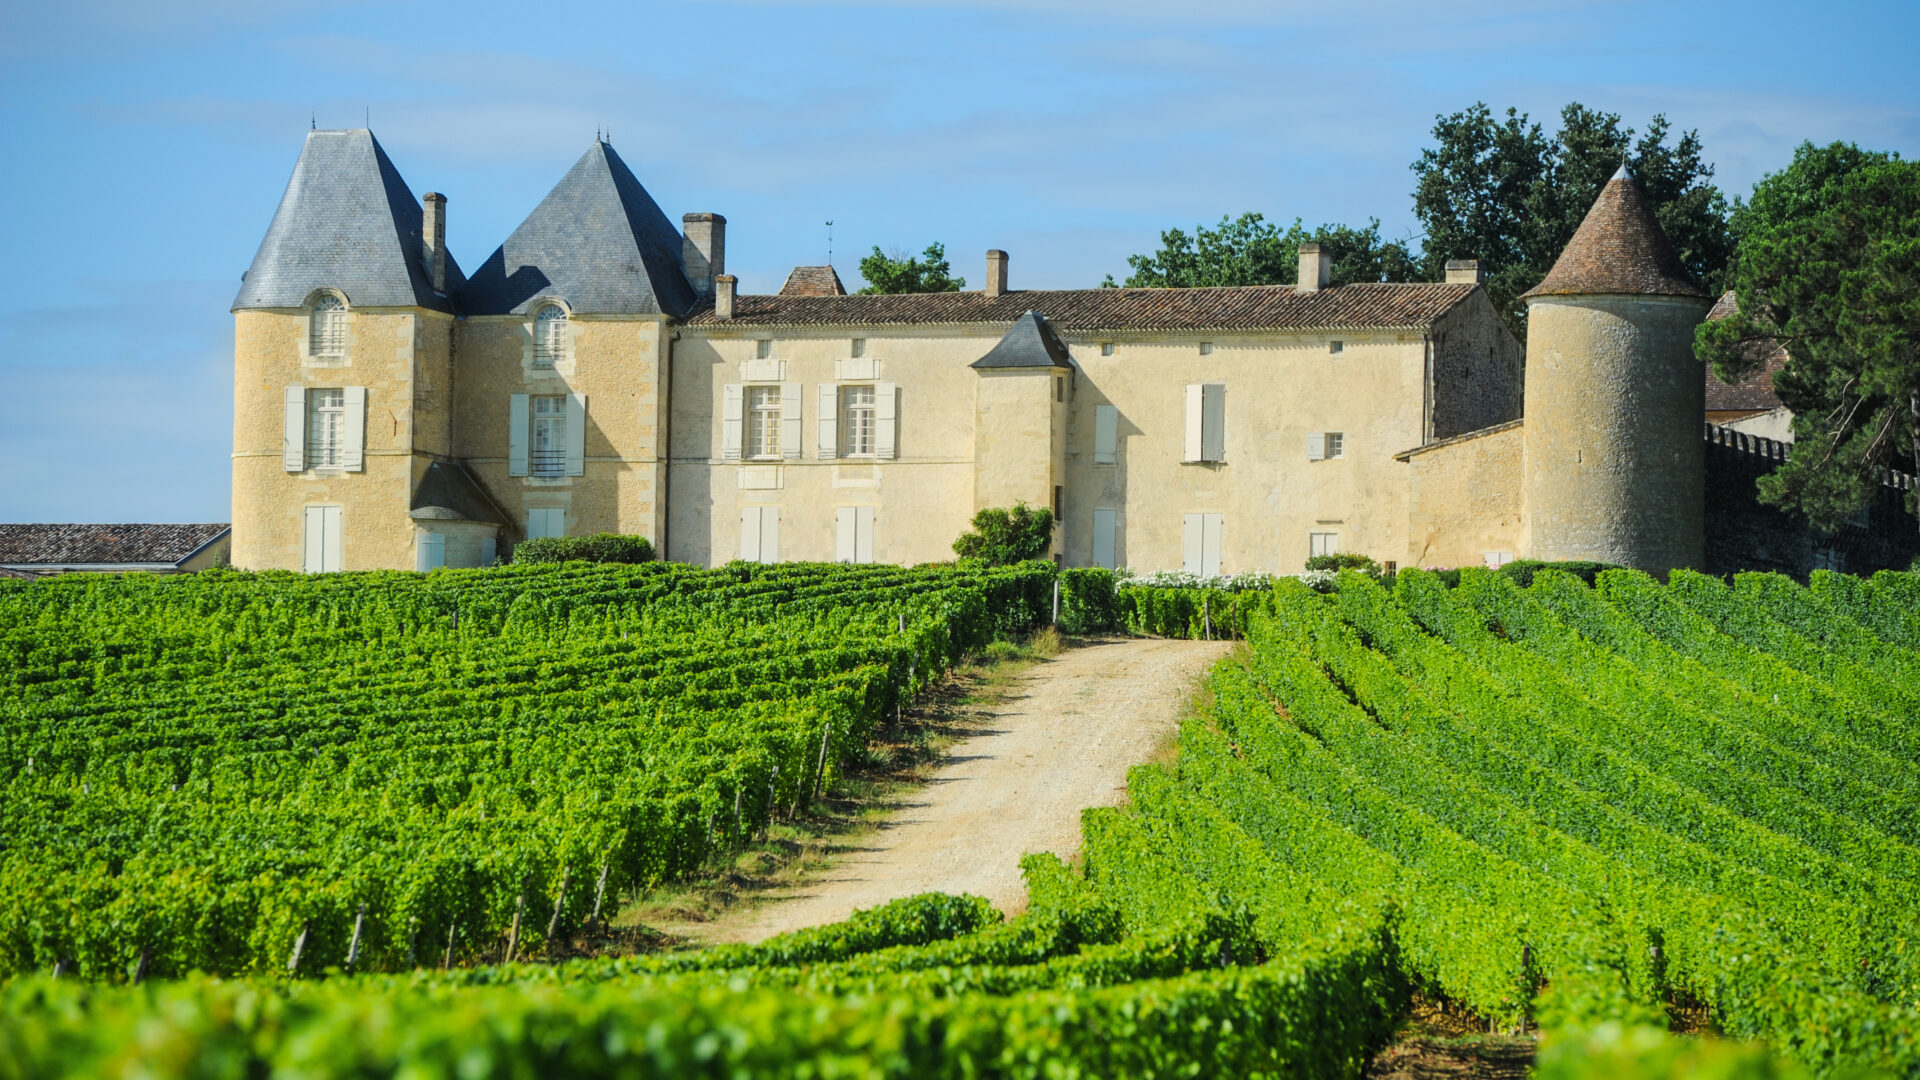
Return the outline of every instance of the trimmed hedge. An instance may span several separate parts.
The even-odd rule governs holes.
[[[514,547],[512,561],[517,564],[573,562],[636,564],[654,560],[654,550],[649,540],[640,536],[602,533],[583,537],[546,537],[523,540]]]

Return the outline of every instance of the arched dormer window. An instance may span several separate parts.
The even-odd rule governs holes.
[[[340,358],[346,355],[346,305],[339,296],[331,294],[323,294],[314,300],[310,318],[310,355],[315,357]]]
[[[551,367],[567,358],[568,340],[568,316],[565,310],[557,304],[547,304],[537,310],[534,321],[534,345],[533,362],[535,367]]]

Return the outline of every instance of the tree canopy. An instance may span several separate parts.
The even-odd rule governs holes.
[[[1008,565],[1043,556],[1051,543],[1055,517],[1049,508],[1032,508],[1023,502],[1011,508],[981,508],[972,519],[972,530],[957,537],[952,549],[963,559],[978,559],[990,565]]]
[[[1869,502],[1884,468],[1920,469],[1920,164],[1838,143],[1821,149],[1803,143],[1788,168],[1761,179],[1751,203],[1735,214],[1741,244],[1731,275],[1739,312],[1699,327],[1695,353],[1729,381],[1751,373],[1762,351],[1748,347],[1751,342],[1780,342],[1790,357],[1773,382],[1782,402],[1794,411],[1795,440],[1788,462],[1760,482],[1762,500],[1801,512],[1817,527],[1833,529]]]
[[[919,258],[909,257],[903,252],[885,253],[877,246],[859,262],[859,271],[867,283],[859,292],[865,294],[933,293],[958,291],[965,287],[965,279],[951,276],[950,267],[941,242],[930,243]]]
[[[1382,239],[1376,218],[1364,230],[1341,225],[1321,225],[1309,232],[1298,219],[1284,231],[1258,213],[1248,212],[1235,219],[1223,216],[1217,227],[1196,226],[1193,236],[1178,228],[1162,231],[1160,249],[1150,255],[1132,255],[1127,259],[1133,270],[1124,284],[1128,287],[1188,287],[1292,284],[1298,279],[1298,247],[1305,242],[1319,242],[1332,258],[1332,284],[1414,280],[1415,262],[1404,243]],[[1115,285],[1110,275],[1103,285]]]

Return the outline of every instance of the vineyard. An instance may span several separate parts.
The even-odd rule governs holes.
[[[1141,1076],[1356,1076],[1420,999],[1494,1029],[1540,1031],[1542,1076],[1920,1074],[1920,575],[1707,578],[1606,571],[1590,586],[1567,574],[1401,573],[1391,587],[1345,572],[1326,595],[1287,578],[1258,590],[1088,594],[1087,575],[1066,591],[1071,619],[1245,635],[1181,730],[1177,760],[1133,770],[1130,807],[1086,813],[1082,867],[1028,857],[1029,907],[1010,921],[970,898],[923,895],[751,947],[536,963],[545,934],[569,935],[610,892],[679,874],[812,793],[893,704],[970,647],[1045,617],[1052,569],[560,567],[501,572],[56,582],[3,590],[5,777],[0,1075]]]

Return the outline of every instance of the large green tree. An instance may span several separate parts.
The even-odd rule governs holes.
[[[965,287],[965,279],[951,276],[951,269],[941,242],[930,243],[920,257],[908,257],[904,252],[884,253],[878,246],[858,264],[860,272],[867,284],[858,292],[865,294],[932,293],[957,291]]]
[[[1527,115],[1510,108],[1499,118],[1482,102],[1466,110],[1438,118],[1433,134],[1436,145],[1424,150],[1411,167],[1417,177],[1413,207],[1425,230],[1418,275],[1427,280],[1442,280],[1447,259],[1479,259],[1489,295],[1517,335],[1524,336],[1525,312],[1517,298],[1544,278],[1614,171],[1625,161],[1642,186],[1658,220],[1686,268],[1709,289],[1720,289],[1733,249],[1728,203],[1712,181],[1714,167],[1704,160],[1697,132],[1687,131],[1669,146],[1670,124],[1657,114],[1641,135],[1622,125],[1621,117],[1573,103],[1562,109],[1560,129],[1550,138]]]
[[[1775,377],[1775,390],[1794,414],[1795,441],[1787,463],[1760,481],[1762,500],[1801,512],[1818,527],[1832,529],[1869,502],[1884,468],[1920,469],[1920,164],[1838,143],[1824,148],[1802,145],[1790,166],[1756,184],[1753,201],[1736,216],[1741,246],[1731,274],[1740,312],[1699,327],[1695,352],[1728,381],[1750,374],[1767,350],[1751,348],[1752,342],[1777,342],[1787,347],[1789,362]]]
[[[1128,287],[1187,287],[1292,284],[1298,280],[1298,247],[1305,242],[1319,242],[1332,258],[1332,284],[1412,280],[1415,268],[1412,254],[1402,242],[1382,240],[1377,219],[1362,230],[1342,225],[1323,225],[1308,231],[1298,219],[1284,231],[1258,213],[1248,212],[1235,219],[1223,217],[1217,227],[1196,226],[1192,237],[1179,228],[1162,231],[1160,249],[1150,255],[1132,255],[1127,259],[1133,270],[1124,284]],[[1115,284],[1110,275],[1103,284],[1110,287]]]

